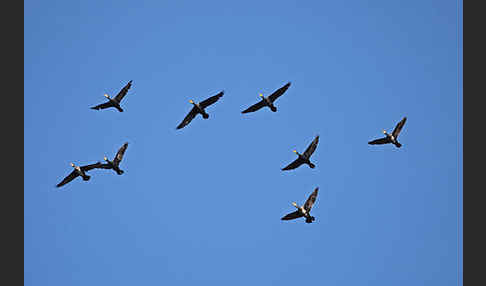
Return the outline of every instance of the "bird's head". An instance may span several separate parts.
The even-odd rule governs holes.
[[[299,207],[296,202],[292,202],[292,204],[294,207],[299,208]]]
[[[105,97],[108,99],[109,99],[109,95],[105,93],[104,96]]]
[[[194,104],[194,101],[191,99],[190,101],[189,99],[189,103]]]
[[[300,155],[298,151],[295,150],[291,151],[298,155]]]
[[[103,161],[108,161],[108,159],[105,155],[103,159],[105,160]]]
[[[386,130],[381,131],[386,135],[387,134]]]
[[[259,93],[259,97],[263,98],[264,97],[262,93]]]
[[[71,162],[70,165],[73,167],[75,167],[75,164]]]

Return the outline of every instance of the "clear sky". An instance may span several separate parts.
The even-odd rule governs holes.
[[[438,285],[458,285],[458,272],[458,190],[458,2],[450,0],[299,1],[26,1],[25,6],[24,88],[25,92],[24,271],[25,285],[297,285]],[[71,162],[82,165],[113,157],[124,141],[130,143],[120,166],[126,172],[120,176],[109,170],[92,170],[90,181],[75,180],[59,189],[54,186],[72,171]],[[302,219],[281,222],[280,218],[295,209],[290,202],[302,204],[317,185],[321,189],[311,214],[317,219],[309,225]],[[175,129],[192,107],[188,100],[200,101],[223,90],[225,94],[217,103],[207,108],[209,120],[198,116],[182,130]],[[321,140],[312,158],[317,168],[301,167],[288,173],[279,170],[296,158],[293,148],[302,153],[317,133]],[[259,100],[258,93],[268,95],[291,80],[292,84],[286,93],[276,101],[277,113],[266,108],[246,115],[240,112]],[[392,145],[370,146],[366,142],[383,136],[382,130],[392,131],[396,123],[406,115],[408,119],[399,138],[404,147],[397,149]],[[97,111],[88,108],[105,101],[104,93],[114,96],[131,79],[134,83],[122,102],[123,114],[113,109]]]

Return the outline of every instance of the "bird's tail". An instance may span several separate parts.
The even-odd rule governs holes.
[[[116,170],[116,171],[118,175],[121,175],[125,172],[122,170]]]
[[[309,167],[311,168],[315,168],[315,164],[311,163],[309,163]]]
[[[124,110],[120,107],[116,106],[118,107],[116,107],[119,112],[123,112]]]
[[[208,119],[209,118],[209,114],[205,113],[202,114],[202,115],[204,119]]]
[[[83,178],[84,181],[86,181],[90,180],[91,176],[87,175],[86,174]]]
[[[277,110],[277,108],[276,107],[272,105],[271,107],[270,105],[270,108],[272,112],[276,112]]]
[[[316,219],[312,216],[308,217],[306,217],[306,223],[311,223]]]
[[[398,148],[399,148],[403,145],[398,142],[396,142],[395,146]]]

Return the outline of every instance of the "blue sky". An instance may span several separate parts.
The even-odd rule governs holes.
[[[454,1],[351,1],[25,1],[24,19],[24,166],[24,285],[236,285],[294,285],[300,282],[317,285],[458,285],[458,215],[458,197],[458,141],[458,3]],[[109,170],[93,170],[87,183],[78,178],[60,189],[54,188],[72,169],[68,163],[87,164],[113,157],[123,142],[130,142],[120,167],[126,172],[120,176]],[[321,188],[312,212],[317,221],[307,225],[303,219],[281,222],[280,217],[293,210],[292,201],[302,204],[316,186]],[[188,100],[202,100],[223,90],[226,94],[208,109],[208,121],[198,116],[183,130],[174,129],[192,107]],[[289,173],[279,170],[294,159],[293,148],[302,153],[317,133],[321,140],[312,158],[316,169],[303,166]],[[278,113],[265,109],[245,115],[239,112],[259,100],[258,93],[268,95],[289,81],[293,84],[276,102]],[[399,138],[404,147],[398,149],[391,145],[371,146],[366,142],[382,136],[381,129],[391,130],[404,115],[408,120]],[[122,103],[123,114],[113,109],[97,111],[88,108],[105,101],[104,92],[114,96],[131,79],[134,83]]]

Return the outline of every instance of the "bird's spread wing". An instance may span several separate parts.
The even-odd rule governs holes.
[[[119,92],[115,97],[114,100],[116,100],[119,104],[123,98],[127,93],[131,86],[132,82],[132,80],[130,80]]]
[[[247,110],[242,111],[242,113],[247,113],[256,111],[260,109],[265,106],[265,102],[262,100],[257,103],[253,105],[246,109]]]
[[[319,137],[318,134],[305,151],[303,155],[307,158],[310,158],[311,154],[312,155],[316,148],[318,144],[319,140]]]
[[[200,102],[199,105],[203,108],[205,108],[214,103],[220,98],[223,96],[224,92],[225,91],[222,91],[216,95],[213,96],[208,98],[205,100]]]
[[[93,169],[98,168],[103,168],[100,166],[104,165],[100,162],[99,162],[92,164],[79,167],[85,172],[86,172]]]
[[[122,147],[121,146],[117,153],[114,159],[114,164],[117,165],[120,163],[123,158],[126,148],[127,150],[128,143],[124,143]]]
[[[178,125],[176,129],[180,129],[184,127],[190,123],[194,118],[197,114],[198,112],[196,107],[194,106],[191,110],[186,116],[182,122]]]
[[[303,216],[303,214],[297,210],[293,212],[288,214],[281,218],[281,220],[289,220],[301,217]]]
[[[392,133],[392,135],[394,136],[395,140],[398,136],[405,123],[407,118],[405,116],[396,126]]]
[[[291,84],[289,81],[287,84],[277,90],[269,96],[269,100],[270,98],[271,102],[273,102],[279,97],[288,89]]]
[[[316,200],[319,188],[317,186],[316,188],[310,196],[309,196],[304,205],[304,209],[308,212],[312,209],[312,207],[314,204]]]
[[[391,140],[387,137],[382,138],[378,139],[368,142],[368,144],[375,145],[380,144],[384,144],[391,143]]]
[[[109,164],[105,163],[103,164],[101,164],[95,168],[106,169],[112,169],[112,168]]]
[[[291,170],[296,168],[303,164],[302,160],[300,158],[300,157],[296,159],[288,165],[281,170]]]
[[[90,108],[96,110],[105,109],[111,107],[113,107],[114,106],[112,102],[108,101],[108,102],[103,103],[93,107]]]
[[[77,170],[73,170],[70,174],[63,179],[60,183],[56,185],[56,187],[60,187],[68,183],[78,176],[80,175],[75,171]]]

